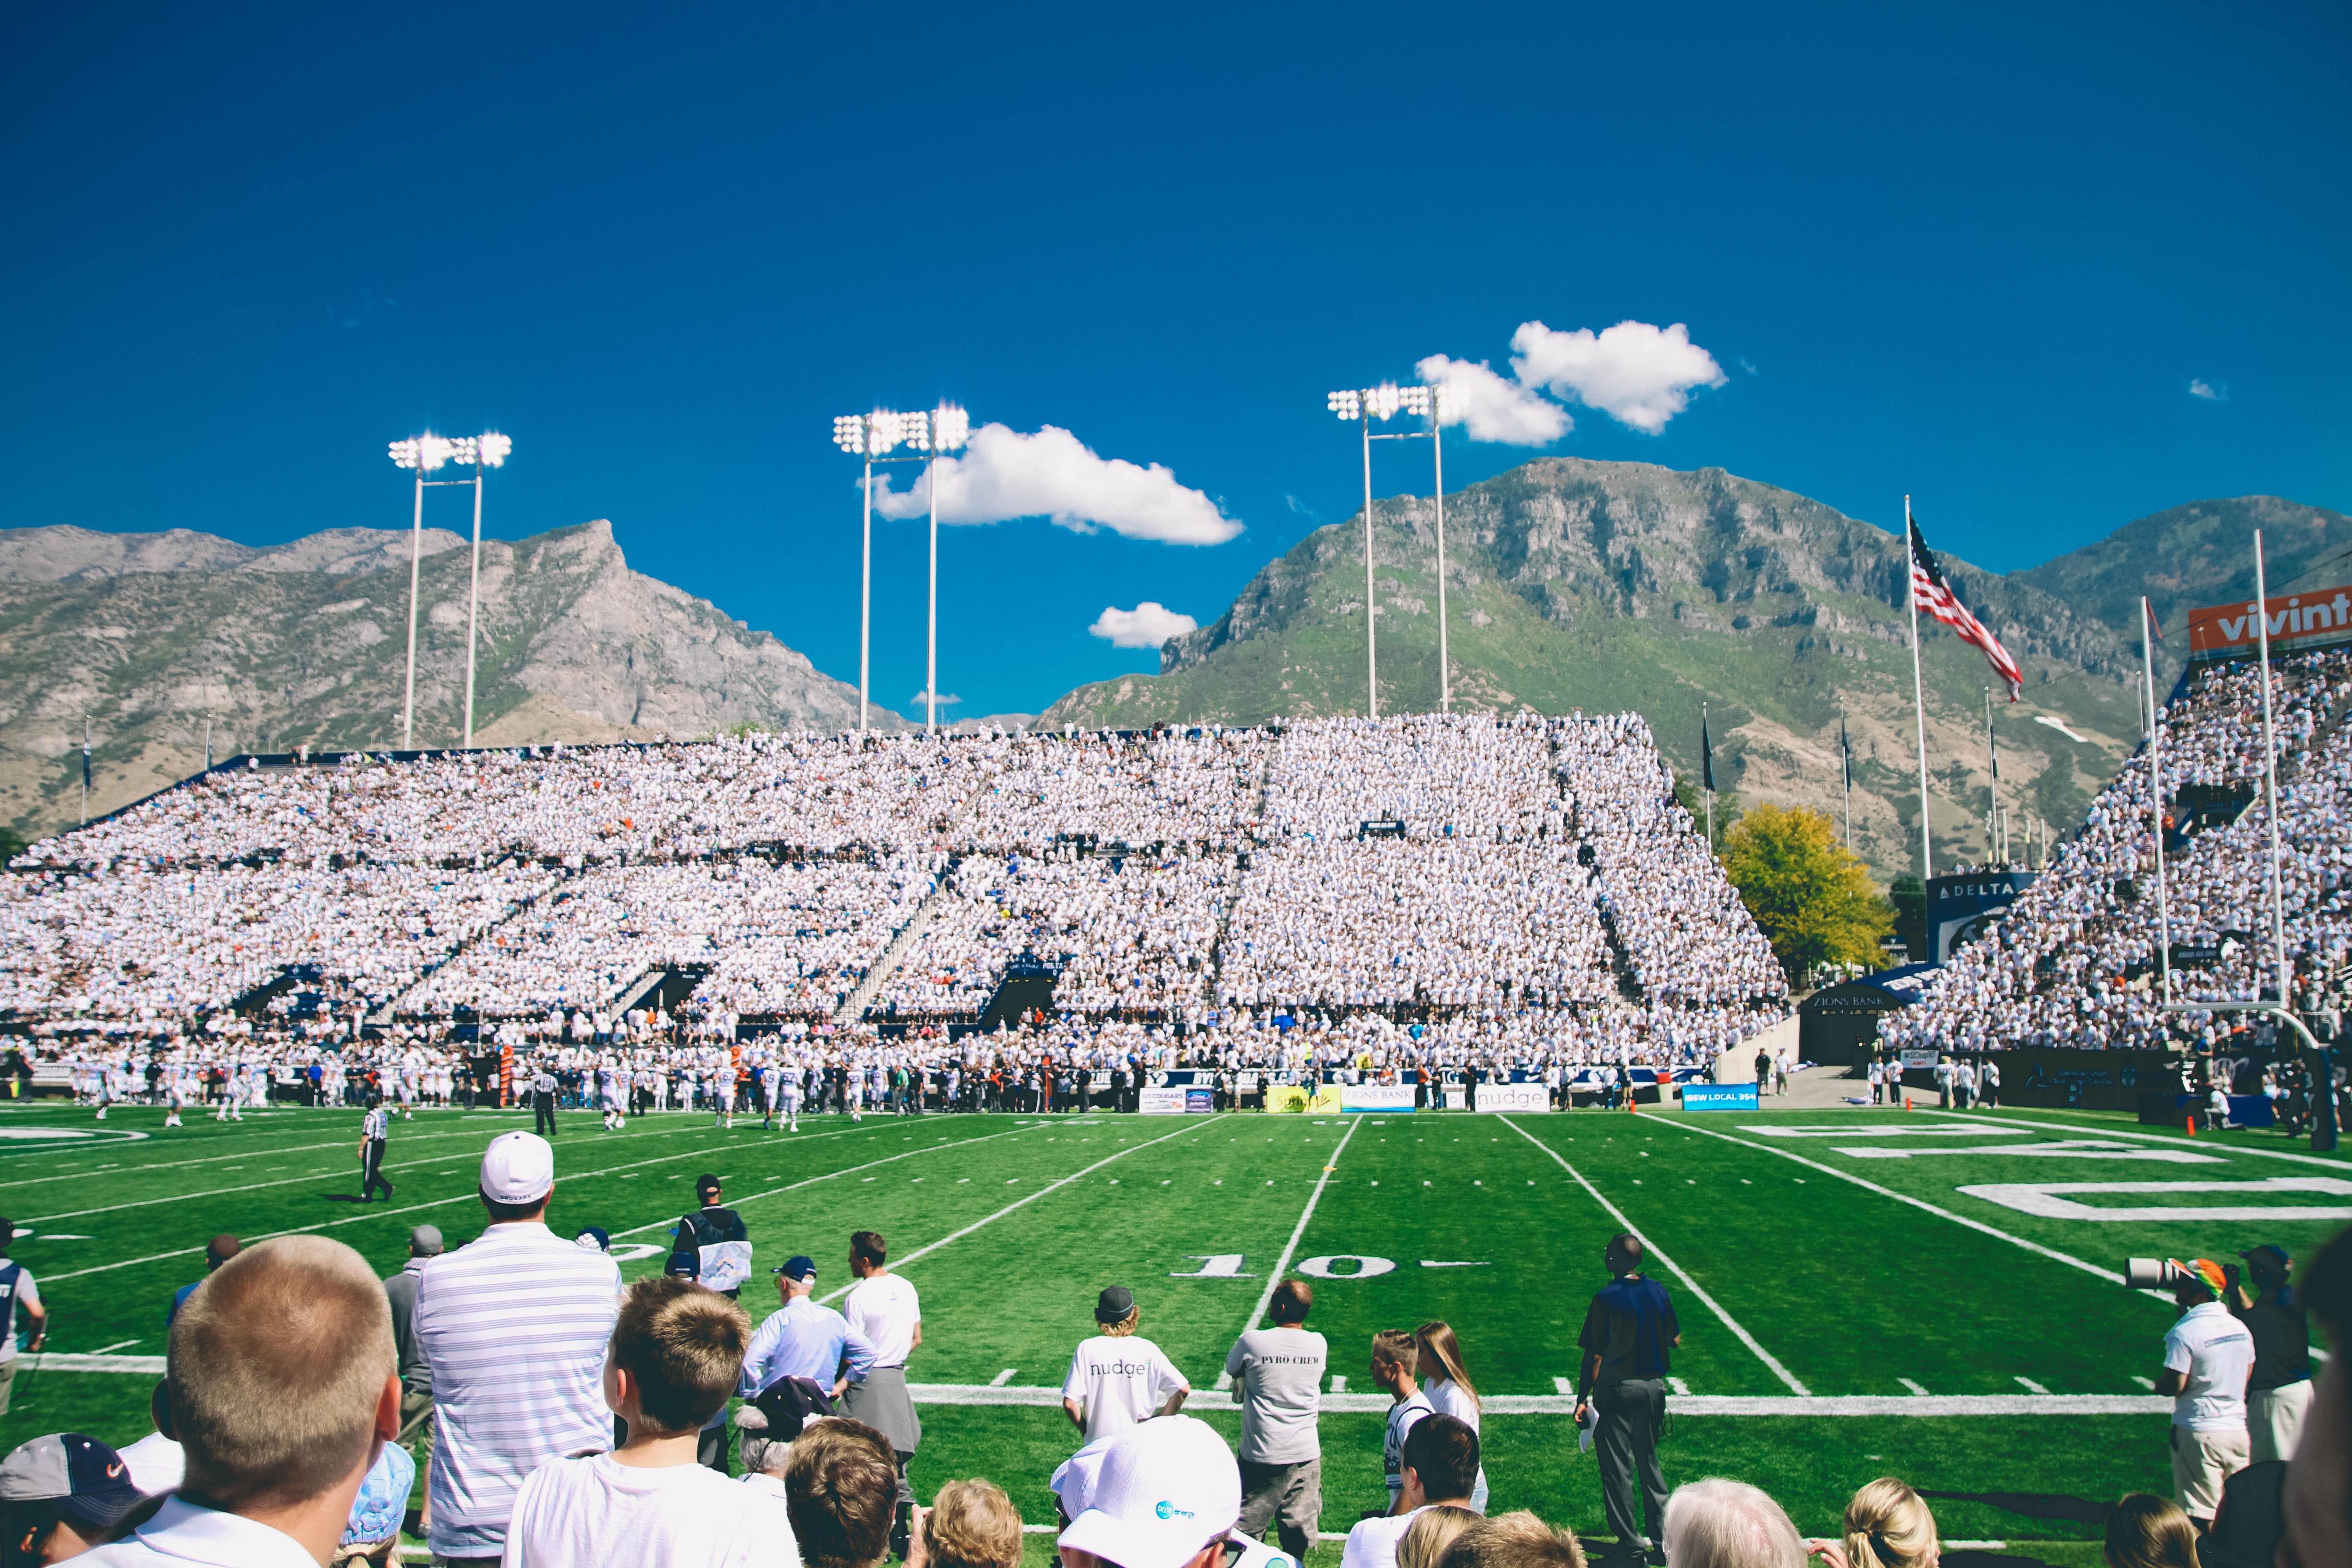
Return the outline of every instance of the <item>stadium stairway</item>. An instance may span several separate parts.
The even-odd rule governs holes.
[[[940,874],[932,891],[929,893],[832,1016],[835,1025],[851,1024],[860,1020],[883,984],[897,972],[919,935],[934,916],[948,894],[947,884],[953,868],[952,864]]]

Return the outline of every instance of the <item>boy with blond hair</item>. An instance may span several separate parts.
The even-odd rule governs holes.
[[[751,1328],[738,1303],[688,1279],[659,1276],[633,1283],[624,1299],[610,1342],[604,1376],[604,1401],[626,1425],[627,1439],[616,1451],[553,1460],[530,1474],[517,1494],[501,1559],[507,1568],[566,1568],[591,1563],[604,1568],[688,1568],[793,1563],[797,1559],[785,1510],[772,1495],[736,1484],[698,1462],[698,1435],[734,1392]]]

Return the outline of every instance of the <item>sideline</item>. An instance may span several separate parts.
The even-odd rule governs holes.
[[[260,1241],[282,1236],[313,1233],[338,1226],[478,1201],[477,1193],[468,1192],[436,1200],[347,1215],[312,1225],[286,1228],[251,1237],[248,1241]],[[44,1284],[202,1253],[204,1247],[189,1247],[75,1270],[39,1276]],[[676,1152],[642,1160],[555,1177],[556,1184],[584,1180],[681,1158]],[[803,1137],[802,1143],[817,1137],[841,1137],[866,1131],[861,1127]],[[960,1139],[929,1146],[935,1149],[954,1147],[976,1139]],[[719,1152],[692,1149],[689,1154]]]
[[[1648,1255],[1678,1279],[1704,1305],[1797,1396],[1812,1399],[1810,1390],[1766,1349],[1688,1274],[1674,1262],[1618,1208],[1558,1152],[1529,1132],[1508,1115],[1497,1119],[1557,1162],[1622,1228],[1641,1240]],[[1568,1396],[1570,1409],[1573,1405],[1573,1395]],[[1669,1396],[1669,1410],[1675,1396]]]
[[[1361,1116],[1348,1122],[1347,1131],[1330,1154],[1273,1270],[1267,1276],[1267,1281],[1248,1321],[1242,1326],[1244,1333],[1257,1327],[1265,1318],[1273,1296],[1291,1263],[1327,1185],[1355,1130],[1363,1123]]]
[[[1047,1194],[1132,1153],[1181,1136],[1224,1119],[1223,1114],[1203,1117],[1195,1125],[1183,1128],[1119,1152],[1027,1194],[982,1219],[906,1254],[887,1266],[895,1272],[920,1258],[971,1235]],[[848,1293],[857,1282],[854,1281],[820,1299],[820,1305],[828,1305]]]

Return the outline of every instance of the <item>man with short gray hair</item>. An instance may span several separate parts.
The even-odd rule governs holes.
[[[152,1400],[158,1430],[184,1448],[185,1477],[179,1489],[134,1535],[86,1555],[93,1568],[185,1568],[192,1563],[236,1563],[241,1568],[310,1568],[332,1558],[362,1481],[398,1427],[400,1395],[389,1310],[380,1283],[361,1256],[339,1241],[295,1235],[259,1243],[224,1263],[182,1307],[170,1329],[166,1374]]]
[[[1663,1559],[1677,1568],[1806,1568],[1806,1547],[1785,1510],[1765,1492],[1751,1485],[1722,1478],[1708,1478],[1676,1488],[1666,1502],[1662,1530]]]
[[[383,1281],[391,1311],[399,1373],[402,1382],[402,1441],[408,1446],[421,1473],[429,1477],[432,1448],[432,1391],[430,1369],[413,1329],[417,1287],[426,1262],[443,1252],[445,1244],[438,1227],[424,1223],[412,1228],[409,1240],[409,1256],[401,1270]]]

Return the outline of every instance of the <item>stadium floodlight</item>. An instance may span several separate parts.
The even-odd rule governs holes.
[[[1450,656],[1443,502],[1442,426],[1458,415],[1459,397],[1449,385],[1381,384],[1377,387],[1334,391],[1327,394],[1327,408],[1343,421],[1358,423],[1361,433],[1364,494],[1368,685],[1368,716],[1377,719],[1376,613],[1370,443],[1374,439],[1431,438],[1435,468],[1434,478],[1439,609],[1441,710],[1450,713]],[[1423,417],[1428,427],[1423,432],[1374,435],[1370,426],[1374,418],[1385,422],[1402,412]]]
[[[969,414],[960,406],[943,403],[933,412],[903,412],[877,409],[868,414],[836,416],[834,422],[834,440],[842,450],[863,458],[865,464],[861,592],[859,732],[866,732],[869,710],[872,470],[876,462],[920,461],[926,464],[929,479],[929,557],[927,645],[926,730],[936,732],[937,688],[938,505],[936,463],[940,453],[962,448],[969,442]],[[887,455],[902,445],[924,456],[895,458]]]
[[[412,750],[416,637],[419,595],[423,489],[432,484],[469,484],[475,489],[463,744],[471,749],[475,700],[479,554],[485,468],[502,467],[513,449],[510,437],[494,431],[476,437],[445,437],[429,432],[390,444],[389,454],[395,466],[416,473],[413,526],[406,671],[403,713],[403,750]],[[475,468],[471,479],[427,479],[425,476],[453,463]]]

